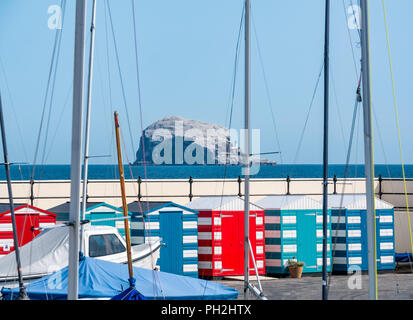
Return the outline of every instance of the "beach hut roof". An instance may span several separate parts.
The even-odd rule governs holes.
[[[173,202],[167,201],[135,201],[133,202],[128,204],[128,211],[134,213],[134,214],[138,214],[142,213],[147,214],[157,210],[159,210],[165,207],[174,207],[179,208],[183,210],[192,212],[196,214],[198,214],[198,212],[194,210],[184,206],[182,206]]]
[[[328,195],[328,202],[329,208],[343,208],[355,210],[366,210],[366,194],[338,194],[336,195]],[[375,198],[375,209],[392,209],[395,207],[389,203],[378,198]]]
[[[201,197],[194,200],[185,205],[187,207],[191,209],[198,210],[211,210],[216,211],[220,210],[225,211],[244,211],[245,201],[241,198],[237,196],[211,196],[209,197]],[[258,210],[262,211],[264,209],[260,207],[251,203],[250,204],[249,210]]]
[[[322,209],[322,203],[319,202],[305,195],[270,195],[272,196],[267,196],[255,202],[255,204],[266,209],[274,209],[295,210],[318,209]]]
[[[39,213],[42,215],[48,215],[56,218],[56,214],[53,213],[27,204],[14,204],[14,209],[16,214],[23,213],[21,214],[34,213]],[[10,205],[8,202],[7,204],[3,203],[1,204],[0,205],[0,216],[2,216],[6,215],[10,213]],[[24,209],[26,210],[21,210]]]
[[[5,211],[10,211],[10,204],[8,203],[0,203],[0,213],[7,212]],[[25,205],[27,204],[18,204],[14,203],[14,207],[17,208]]]
[[[86,205],[86,211],[89,211],[101,206],[103,206],[107,207],[116,211],[121,211],[121,209],[117,208],[116,207],[103,202],[87,202]],[[62,213],[68,213],[70,210],[70,203],[69,201],[67,202],[62,204],[49,209],[48,208],[49,211],[57,214]]]

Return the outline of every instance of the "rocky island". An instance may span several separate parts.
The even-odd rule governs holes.
[[[136,156],[135,166],[144,163],[151,165],[242,165],[244,157],[239,146],[242,133],[234,129],[230,130],[222,126],[184,118],[177,116],[169,116],[155,122],[142,131],[142,136]],[[257,157],[252,157],[251,161],[256,162],[262,165],[275,165],[276,162],[265,159],[261,159]],[[255,150],[259,150],[259,146],[255,146]]]

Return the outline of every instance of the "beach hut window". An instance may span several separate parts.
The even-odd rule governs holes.
[[[347,219],[347,223],[350,224],[360,224],[361,222],[361,217],[359,216],[349,216]]]
[[[360,238],[361,236],[361,230],[348,230],[348,237],[356,238]]]
[[[115,234],[105,234],[101,235],[94,235],[89,238],[89,257],[97,257],[114,254],[120,253],[126,251],[126,249],[122,243],[119,239]]]
[[[296,224],[296,216],[283,216],[283,224]]]
[[[383,250],[393,250],[394,248],[393,242],[383,242],[381,243],[380,244],[380,249]]]
[[[380,223],[393,223],[393,217],[390,215],[382,215],[384,216],[380,216]]]
[[[348,259],[349,263],[349,264],[354,265],[358,265],[362,264],[362,257],[351,257]]]
[[[348,250],[351,251],[362,251],[362,244],[360,243],[350,243],[348,246]]]
[[[380,232],[380,236],[382,237],[391,236],[389,237],[393,236],[393,230],[391,229],[381,229]]]
[[[393,263],[393,256],[381,256],[380,261],[382,264],[389,263]]]

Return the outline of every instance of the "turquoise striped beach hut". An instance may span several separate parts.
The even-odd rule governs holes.
[[[182,275],[194,277],[198,277],[198,211],[196,211],[172,202],[142,201],[136,201],[128,204],[128,209],[132,213],[131,226],[131,242],[135,245],[157,240],[161,239],[163,245],[160,250],[160,257],[158,260],[158,266],[161,271]]]
[[[91,221],[91,225],[100,225],[116,227],[121,235],[125,238],[124,220],[122,219],[123,215],[123,210],[109,204],[101,202],[86,202],[86,208],[85,219]],[[69,221],[70,207],[70,201],[60,205],[49,209],[50,212],[57,214],[57,221],[61,222],[65,222]],[[97,220],[107,220],[105,221],[95,221]]]
[[[274,274],[281,275],[289,273],[287,265],[289,259],[293,259],[304,262],[303,273],[317,273],[322,271],[323,215],[322,204],[307,196],[303,195],[275,195],[265,197],[254,203],[265,209],[265,248],[266,258],[265,262],[267,274]],[[331,211],[328,209],[328,251],[327,260],[328,266],[327,270],[331,271]]]

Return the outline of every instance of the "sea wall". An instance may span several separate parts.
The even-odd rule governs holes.
[[[128,203],[138,199],[145,200],[171,201],[184,205],[199,196],[224,195],[242,195],[244,191],[244,181],[239,179],[180,179],[172,180],[153,179],[140,181],[134,180],[126,180],[126,191]],[[64,180],[42,180],[32,182],[28,181],[13,181],[13,195],[16,203],[28,203],[46,210],[70,200],[70,181]],[[404,190],[404,185],[402,179],[376,179],[374,184],[377,196],[395,206],[395,228],[396,252],[411,252],[410,235]],[[276,194],[307,194],[317,200],[321,200],[323,191],[322,179],[251,179],[250,187],[251,193],[251,201],[255,201],[267,195]],[[87,193],[88,201],[95,202],[104,202],[116,206],[121,206],[121,195],[119,181],[113,180],[89,180]],[[329,193],[365,193],[365,179],[330,179],[328,189]],[[0,181],[0,202],[8,203],[7,181]],[[408,203],[413,204],[413,179],[409,179],[406,184],[408,195]],[[410,212],[411,220],[412,224],[413,217]]]

